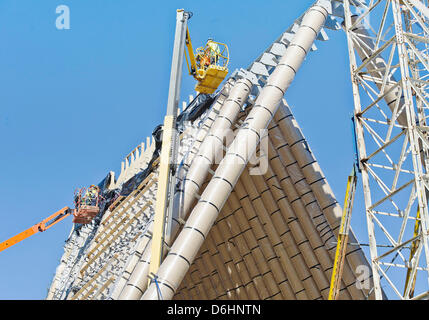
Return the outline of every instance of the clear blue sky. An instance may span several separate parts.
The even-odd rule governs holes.
[[[1,137],[0,218],[0,242],[31,226],[65,205],[71,205],[74,188],[100,182],[111,169],[119,173],[121,160],[162,122],[166,107],[176,9],[184,8],[195,13],[189,24],[194,45],[199,46],[210,36],[229,45],[231,59],[230,70],[247,66],[311,4],[314,0],[248,1],[179,1],[99,0],[21,1],[3,0],[0,4],[0,133]],[[328,31],[331,41],[317,44],[319,50],[310,54],[286,95],[287,99],[339,201],[343,201],[347,176],[351,170],[353,154],[349,116],[352,111],[352,97],[345,37],[344,33]],[[63,245],[72,225],[70,217],[45,233],[37,234],[0,254],[0,299],[44,299],[63,250]],[[360,240],[367,243],[360,183],[352,225]],[[70,6],[71,30],[56,30],[56,7],[62,4]],[[193,92],[194,82],[190,76],[184,75],[182,90],[184,99]]]

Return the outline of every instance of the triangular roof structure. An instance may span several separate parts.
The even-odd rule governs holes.
[[[202,234],[204,242],[187,268],[186,274],[178,287],[174,289],[173,299],[327,299],[328,295],[342,210],[286,101],[283,98],[256,150],[255,162],[250,161],[240,175],[207,235]],[[106,184],[106,190],[120,190],[120,195],[91,224],[73,228],[65,246],[65,251],[48,293],[47,299],[141,299],[147,289],[149,264],[159,161],[159,147],[153,137],[145,146],[141,144],[127,156],[122,166],[122,171],[117,180]],[[187,228],[185,221],[198,203],[198,198],[213,179],[218,162],[202,173],[203,183],[192,183],[192,172],[198,172],[202,165],[197,160],[204,152],[205,141],[213,138],[213,131],[220,121],[230,121],[231,132],[238,132],[252,110],[256,107],[255,101],[290,44],[302,21],[302,16],[245,70],[236,71],[216,94],[194,98],[180,116],[180,139],[177,194],[188,194],[188,200],[180,202],[182,214],[174,220],[179,225],[166,247],[166,253],[180,233]],[[370,266],[351,231],[340,295],[340,299],[371,299]],[[324,26],[336,28],[330,16]],[[324,29],[318,35],[318,39],[327,40]],[[224,150],[220,158],[225,156]]]

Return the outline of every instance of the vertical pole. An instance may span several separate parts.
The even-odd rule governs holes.
[[[414,170],[415,184],[418,202],[418,206],[421,217],[421,238],[422,240],[420,244],[424,247],[426,264],[429,260],[428,227],[429,217],[426,194],[426,189],[423,180],[424,173],[423,171],[421,155],[419,151],[419,140],[417,131],[416,116],[412,96],[412,92],[410,82],[408,54],[405,44],[399,0],[392,0],[392,9],[394,17],[394,22],[396,34],[396,39],[398,47],[399,62],[401,73],[402,88],[405,102],[405,108],[407,116],[407,123],[409,135],[409,140]],[[411,290],[411,283],[408,283],[405,293],[405,297],[408,297]],[[411,276],[413,278],[417,268],[413,268]],[[429,283],[429,271],[427,271],[427,280]]]
[[[155,212],[151,251],[151,258],[149,270],[149,274],[156,274],[161,262],[164,238],[167,198],[169,188],[171,163],[175,164],[176,160],[176,155],[174,151],[178,150],[174,145],[176,142],[175,131],[178,105],[179,103],[183,61],[184,55],[185,39],[189,14],[182,9],[177,9],[176,26],[173,53],[167,109],[167,113],[164,120],[160,165],[156,198]]]
[[[412,272],[413,274],[413,269],[412,267],[408,267],[404,291],[404,298],[412,298],[414,294],[415,285],[416,281],[416,274],[415,272],[413,277],[411,277]],[[417,251],[419,244],[420,240],[415,240],[417,241],[412,242],[410,250],[410,256],[409,258],[410,266],[412,262],[413,264],[413,259]],[[418,207],[416,218],[414,230],[414,235],[413,233],[414,238],[417,238],[420,232],[420,211]],[[409,294],[407,297],[406,293],[407,295],[407,288],[410,287]]]
[[[369,178],[366,166],[361,160],[366,158],[366,152],[363,127],[360,120],[361,104],[357,80],[354,74],[357,66],[352,37],[350,35],[352,23],[349,0],[345,0],[343,4],[344,5],[345,29],[347,39],[350,63],[351,81],[352,81],[355,116],[355,125],[357,140],[358,151],[360,156],[359,163],[359,167],[361,172],[364,195],[369,242],[371,262],[375,297],[378,301],[382,299],[382,293],[380,283],[380,277],[378,269],[378,265],[376,261],[377,253],[376,239],[372,214],[368,208],[370,208],[372,204],[369,182]]]

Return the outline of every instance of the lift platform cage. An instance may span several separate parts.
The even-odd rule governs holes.
[[[225,44],[209,40],[204,47],[197,48],[196,53],[196,57],[197,69],[195,77],[198,82],[195,88],[198,93],[209,94],[214,93],[226,76],[228,74],[229,52],[227,45]]]
[[[74,195],[75,209],[73,213],[73,223],[86,224],[90,223],[94,218],[100,211],[99,205],[100,199],[99,189],[96,185],[87,189],[83,188],[76,190]]]

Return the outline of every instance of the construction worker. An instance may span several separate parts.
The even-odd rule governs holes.
[[[217,64],[219,59],[220,54],[220,50],[219,45],[215,42],[214,42],[212,38],[209,38],[207,42],[207,45],[210,49],[211,64]]]
[[[90,205],[96,205],[98,195],[99,191],[98,192],[98,187],[94,185],[91,185],[87,190],[85,194],[84,199],[85,204]]]
[[[210,63],[210,59],[208,53],[207,55],[207,50],[206,50],[202,52],[197,52],[196,58],[197,68],[200,69],[206,69]]]

